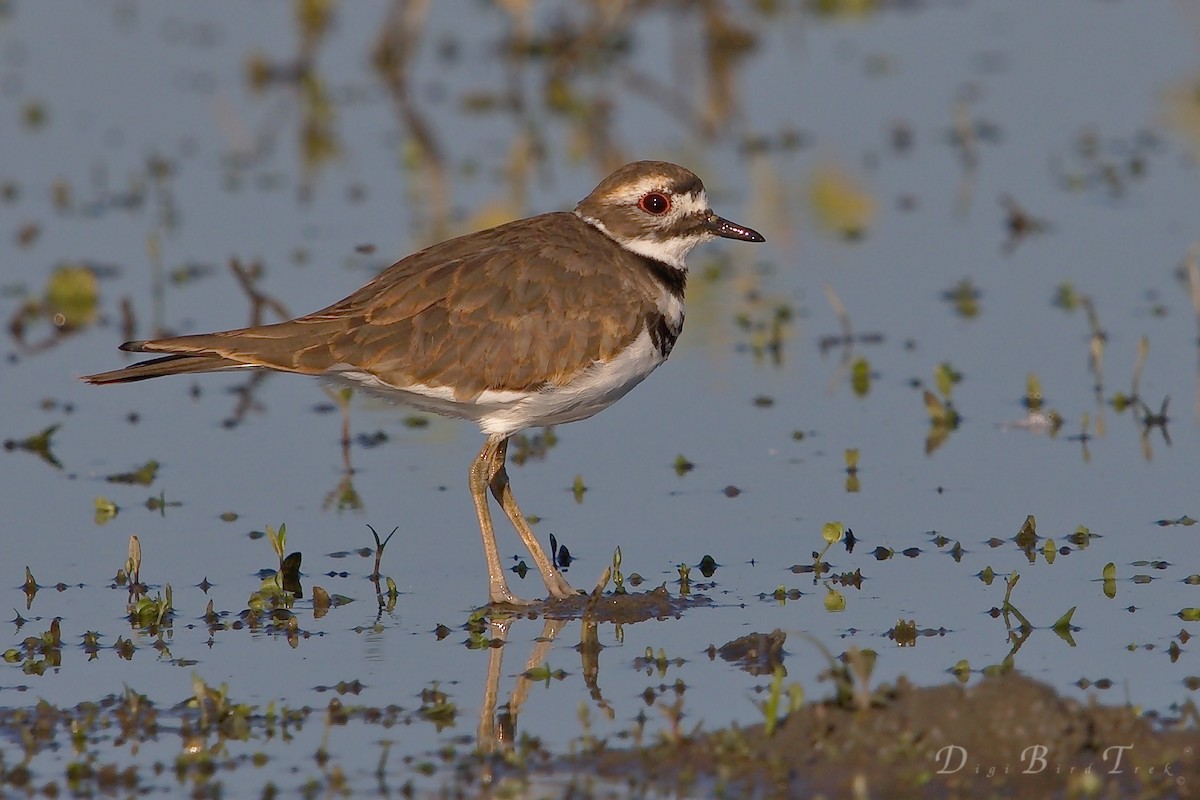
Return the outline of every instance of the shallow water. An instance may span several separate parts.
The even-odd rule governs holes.
[[[236,426],[239,378],[217,375],[94,389],[76,376],[122,365],[121,302],[132,304],[138,336],[244,326],[251,304],[225,266],[231,256],[266,266],[257,288],[298,314],[345,295],[385,265],[431,241],[514,217],[573,206],[618,159],[669,158],[700,173],[718,213],[763,231],[767,245],[716,244],[692,254],[686,331],[667,366],[598,418],[557,429],[554,447],[510,471],[521,505],[576,556],[568,579],[590,589],[620,546],[623,572],[679,593],[678,564],[691,564],[691,590],[713,602],[664,619],[599,628],[598,693],[586,683],[578,619],[558,630],[544,663],[566,677],[529,685],[516,728],[563,752],[582,736],[668,729],[674,682],[684,681],[686,725],[757,721],[763,676],[750,675],[705,651],[752,632],[785,631],[788,677],[820,697],[826,660],[805,635],[837,654],[854,645],[880,652],[873,679],[940,683],[961,659],[975,672],[1002,662],[1015,646],[1002,616],[1006,574],[1021,574],[1010,599],[1035,628],[1012,657],[1015,667],[1069,694],[1166,712],[1189,697],[1196,668],[1179,611],[1200,606],[1193,526],[1155,524],[1197,514],[1198,324],[1180,268],[1197,236],[1196,15],[1174,2],[916,4],[845,18],[731,3],[720,23],[695,11],[650,10],[613,23],[616,46],[571,57],[500,57],[518,25],[502,11],[474,3],[430,3],[409,72],[410,96],[443,161],[441,174],[368,63],[387,4],[346,5],[314,50],[325,106],[285,81],[252,90],[245,75],[253,53],[284,65],[299,49],[289,5],[244,7],[235,20],[178,3],[13,4],[0,25],[0,184],[1,314],[11,321],[61,263],[86,263],[99,275],[98,320],[56,341],[45,320],[30,320],[25,343],[54,342],[32,353],[10,336],[0,377],[1,437],[17,442],[53,424],[56,467],[19,448],[0,454],[0,580],[25,626],[10,625],[4,649],[62,619],[62,665],[25,675],[20,658],[0,676],[0,705],[71,704],[134,688],[166,708],[190,696],[195,676],[246,704],[324,707],[338,682],[362,682],[351,703],[419,709],[422,691],[437,683],[460,712],[444,731],[420,717],[396,733],[355,726],[334,729],[325,747],[354,780],[372,786],[380,739],[391,738],[395,783],[411,775],[401,755],[423,757],[449,741],[468,748],[487,698],[488,650],[466,648],[465,624],[487,586],[465,474],[481,438],[469,425],[437,418],[411,428],[410,412],[357,396],[351,410],[353,485],[362,507],[338,509],[345,478],[339,416],[318,383],[284,375],[263,380]],[[261,628],[211,631],[202,619],[207,601],[232,624],[277,558],[257,531],[283,522],[304,563],[298,641]],[[151,596],[171,584],[177,614],[161,648],[126,619],[126,590],[111,583],[137,534]],[[944,362],[963,374],[950,395],[963,420],[934,450],[922,393]],[[852,528],[858,545],[829,550],[832,574],[862,572],[861,586],[831,585],[789,568],[811,564],[830,520]],[[300,785],[321,732],[312,724],[291,748],[275,745],[261,780]],[[517,619],[508,631],[499,692],[511,692],[544,631],[542,620]],[[1063,283],[1091,299],[1104,337],[1100,403],[1089,363],[1089,320],[1051,302]],[[1066,421],[1055,436],[1018,429],[1029,372]],[[1150,342],[1138,390],[1154,413],[1169,396],[1167,431],[1108,401],[1130,388],[1142,336]],[[371,526],[396,533],[381,562],[401,594],[381,611],[371,582]],[[591,6],[546,4],[527,23],[538,35],[583,24]],[[821,339],[842,333],[823,286],[840,298],[855,332],[881,338],[823,351]],[[1040,539],[1030,556],[1012,541],[1029,514],[1063,552],[1048,564]],[[748,51],[705,51],[706,35],[734,25],[754,38]],[[965,279],[980,293],[978,316],[962,316],[943,295]],[[308,593],[315,585],[354,600],[316,619]],[[150,487],[105,481],[153,459],[161,464]],[[870,391],[856,395],[845,362],[868,359]],[[1012,238],[1006,197],[1026,211],[1032,232]],[[926,634],[899,648],[888,632],[910,618]],[[821,216],[866,226],[852,241],[820,225]],[[836,198],[822,211],[812,201],[823,168]],[[858,491],[847,491],[846,449],[859,450]],[[97,495],[121,507],[104,525],[93,520]],[[774,351],[763,347],[778,308],[787,310]],[[42,587],[27,607],[21,588],[26,565]],[[1072,642],[1049,629],[1072,606]],[[582,116],[589,102],[607,107],[608,128]],[[529,597],[542,593],[535,570],[513,587]],[[1084,550],[1067,540],[1079,525],[1098,535]],[[77,646],[88,630],[101,635],[95,660]],[[161,254],[162,296],[155,302],[154,246]],[[648,650],[665,652],[664,670],[638,661]],[[708,554],[721,564],[710,580],[695,567]],[[502,527],[502,554],[516,556],[520,543]],[[134,642],[130,661],[110,649],[120,636]],[[830,588],[844,595],[844,611],[825,610]],[[170,278],[185,266],[204,268],[190,281]],[[502,107],[508,91],[519,93],[521,113]],[[783,603],[771,596],[779,586],[802,594]],[[32,223],[39,235],[21,245],[18,230]],[[1073,440],[1087,414],[1090,442]],[[696,466],[677,476],[678,455]]]

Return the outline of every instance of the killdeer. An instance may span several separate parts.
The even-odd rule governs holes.
[[[697,245],[718,237],[751,242],[765,241],[758,232],[719,217],[710,209],[702,181],[687,169],[667,162],[641,161],[623,166],[604,179],[572,212],[547,213],[442,242],[402,259],[348,297],[322,310],[281,323],[227,331],[124,343],[121,350],[168,355],[82,378],[93,384],[124,383],[167,375],[246,369],[266,369],[317,376],[356,385],[423,410],[475,421],[487,438],[469,470],[469,481],[487,560],[491,604],[525,604],[508,586],[496,544],[487,498],[489,489],[527,546],[553,599],[575,595],[534,536],[513,495],[505,467],[508,438],[525,428],[572,422],[590,417],[625,395],[668,357],[684,323],[685,256]]]

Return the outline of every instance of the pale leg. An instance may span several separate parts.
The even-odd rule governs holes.
[[[494,473],[494,464],[497,447],[504,443],[496,437],[489,437],[477,457],[472,463],[469,476],[470,488],[477,513],[489,575],[489,602],[493,604],[525,605],[530,602],[519,597],[512,593],[508,586],[500,559],[488,506],[487,490]]]
[[[549,593],[553,598],[562,599],[575,596],[576,592],[554,566],[530,528],[517,503],[511,489],[505,466],[508,439],[491,436],[480,455],[480,462],[488,450],[492,448],[492,471],[488,482],[492,492],[521,537],[537,566]],[[493,536],[492,545],[494,555],[495,545]]]

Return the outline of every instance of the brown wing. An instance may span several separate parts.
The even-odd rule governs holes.
[[[660,287],[641,261],[568,212],[531,218],[435,245],[394,264],[358,291],[321,311],[279,324],[209,334],[130,343],[124,349],[201,357],[213,362],[213,370],[246,365],[319,375],[343,364],[367,372],[392,385],[453,386],[462,399],[488,389],[530,390],[564,382],[597,359],[610,358],[639,334],[645,319],[654,315]],[[182,372],[189,358],[162,367],[178,366]]]

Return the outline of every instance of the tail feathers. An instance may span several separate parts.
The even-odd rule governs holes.
[[[169,375],[198,373],[240,368],[249,368],[253,366],[216,355],[208,354],[174,354],[134,364],[121,369],[84,376],[81,380],[98,385],[132,382]],[[141,342],[129,342],[120,349],[141,352]]]

